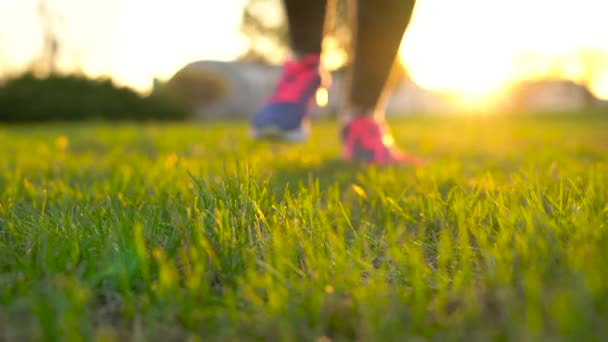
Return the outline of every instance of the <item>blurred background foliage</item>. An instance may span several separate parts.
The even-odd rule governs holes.
[[[86,75],[79,70],[77,60],[74,68],[66,71],[59,67],[61,58],[69,55],[73,57],[56,28],[59,16],[49,8],[46,1],[41,0],[37,9],[41,25],[43,45],[39,54],[22,73],[3,77],[0,81],[0,122],[15,123],[19,122],[68,121],[91,119],[96,120],[124,120],[137,121],[160,120],[183,120],[193,118],[196,107],[222,98],[228,91],[227,83],[218,75],[202,71],[194,71],[180,72],[149,94],[143,94],[131,88],[117,85],[110,77],[94,78]]]
[[[156,94],[144,96],[127,87],[120,87],[116,85],[109,79],[94,79],[78,75],[51,74],[46,76],[40,77],[28,72],[5,82],[0,88],[0,122],[29,122],[59,120],[69,121],[86,119],[155,120],[180,120],[187,119],[191,114],[176,100]]]

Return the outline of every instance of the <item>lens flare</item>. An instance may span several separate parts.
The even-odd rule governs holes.
[[[316,102],[319,107],[326,107],[328,104],[328,92],[326,88],[321,87],[321,88],[318,89],[316,93]]]

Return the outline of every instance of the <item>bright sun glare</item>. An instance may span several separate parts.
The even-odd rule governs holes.
[[[527,78],[549,73],[580,81],[584,74],[580,67],[567,66],[559,70],[547,70],[550,58],[538,64],[530,59],[520,58],[523,52],[534,51],[553,58],[584,48],[593,48],[608,54],[608,41],[605,37],[605,5],[600,0],[579,0],[575,4],[568,0],[418,0],[412,21],[406,33],[400,55],[413,79],[424,88],[449,92],[460,95],[466,103],[480,101],[497,92],[514,78]],[[79,67],[92,75],[109,74],[122,83],[144,90],[150,89],[153,77],[167,78],[187,63],[202,59],[232,60],[246,49],[247,41],[237,33],[244,0],[225,1],[197,0],[177,0],[170,2],[152,2],[144,0],[97,1],[64,0],[53,2],[64,19],[61,26],[67,47],[79,53]],[[8,38],[2,42],[3,60],[12,66],[25,65],[38,51],[40,33],[34,8],[37,0],[8,0],[0,2],[0,35]],[[590,88],[599,96],[608,99],[608,65],[593,71],[595,76]]]
[[[545,74],[569,77],[579,81],[583,76],[581,70],[546,70],[552,61],[563,55],[584,47],[599,48],[608,54],[608,43],[596,33],[606,30],[602,26],[601,11],[592,10],[600,4],[591,0],[582,0],[575,6],[565,0],[523,0],[501,1],[475,0],[448,1],[442,0],[422,0],[417,2],[417,7],[411,24],[405,36],[400,56],[415,81],[424,88],[447,91],[459,95],[466,101],[480,101],[497,92],[516,77],[528,77]],[[602,70],[597,70],[592,89],[598,96],[608,98],[608,65],[604,65]],[[534,65],[524,56],[526,51],[536,51],[547,57],[542,63]],[[524,75],[516,75],[515,68],[528,68]]]

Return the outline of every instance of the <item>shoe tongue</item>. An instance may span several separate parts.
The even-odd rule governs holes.
[[[302,57],[290,59],[285,62],[285,66],[289,68],[318,68],[320,63],[320,57],[314,54],[310,54]]]

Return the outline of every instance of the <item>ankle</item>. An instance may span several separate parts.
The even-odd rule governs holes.
[[[305,53],[291,52],[288,56],[286,60],[289,61],[305,62],[314,63],[320,63],[320,59],[321,57],[320,53]]]
[[[363,108],[359,107],[351,106],[340,115],[341,119],[341,124],[346,125],[354,120],[359,118],[363,118],[370,119],[376,121],[383,121],[383,117],[384,117],[383,113],[376,110],[372,108]]]

